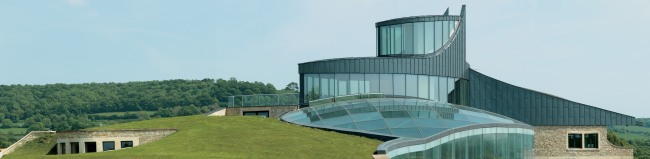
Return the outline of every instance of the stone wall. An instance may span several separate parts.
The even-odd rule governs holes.
[[[135,130],[106,130],[84,131],[86,130],[78,131],[63,131],[57,133],[57,140],[71,140],[85,138],[130,138],[134,137],[139,139],[139,144],[144,144],[155,141],[159,140],[177,131],[177,129],[137,129]]]
[[[54,131],[32,131],[13,144],[6,148],[1,151],[0,152],[0,159],[4,155],[11,153],[16,149],[24,144],[37,138],[46,135],[53,134],[57,133]]]
[[[298,109],[298,106],[252,106],[248,107],[242,107],[230,108],[230,107],[226,109],[226,116],[239,116],[243,115],[243,112],[250,111],[269,111],[269,117],[274,118],[279,118],[286,113],[294,110]]]
[[[534,126],[535,136],[535,155],[537,159],[565,159],[569,158],[574,159],[633,159],[633,148],[624,148],[611,144],[607,139],[607,126]],[[568,133],[598,133],[599,140],[597,149],[568,149]]]

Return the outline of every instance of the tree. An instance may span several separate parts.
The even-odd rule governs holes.
[[[13,126],[13,122],[9,119],[3,119],[2,122],[2,128],[12,128]]]
[[[291,82],[282,90],[286,90],[297,91],[295,92],[299,91],[299,85],[295,82]]]

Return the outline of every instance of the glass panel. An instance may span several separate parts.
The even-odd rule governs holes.
[[[380,91],[380,85],[379,74],[365,74],[365,80],[367,84],[364,85],[367,93],[379,93]]]
[[[304,99],[306,99],[308,101],[311,97],[309,93],[313,91],[313,78],[311,74],[305,74],[303,79],[304,83],[305,86],[301,88],[301,92],[307,92],[303,94]]]
[[[394,128],[390,129],[393,133],[394,134],[402,136],[418,138],[422,137],[417,128]]]
[[[429,81],[428,76],[424,75],[419,75],[418,78],[418,85],[416,86],[418,90],[418,97],[421,98],[425,99],[429,99],[429,87],[428,85]]]
[[[424,44],[425,42],[425,38],[424,24],[423,22],[419,22],[414,24],[414,50],[415,54],[424,54],[424,50],[425,48]]]
[[[380,27],[381,32],[380,33],[380,55],[387,55],[388,53],[388,42],[389,44],[388,37],[388,27],[386,26],[382,27]]]
[[[430,82],[429,83],[430,88],[429,91],[429,98],[430,100],[439,101],[438,92],[437,92],[439,89],[438,81],[438,77],[436,76],[430,76],[429,79]]]
[[[413,54],[414,50],[413,45],[414,47],[413,39],[414,41],[413,30],[413,23],[407,23],[402,25],[403,29],[402,33],[403,35],[403,54]]]
[[[499,158],[507,158],[508,150],[509,152],[507,145],[508,147],[507,138],[507,133],[497,133],[496,136],[496,153],[497,151],[496,157]],[[503,129],[501,128],[496,128],[499,129]]]
[[[441,158],[446,159],[451,159],[453,154],[453,148],[452,150],[453,145],[452,142],[444,142],[446,143],[442,143],[440,151],[441,155]]]
[[[439,90],[438,88],[439,96],[439,101],[444,102],[448,102],[447,94],[448,90],[447,86],[447,77],[440,77],[439,80]]]
[[[393,31],[394,39],[393,44],[394,42],[393,54],[401,54],[403,53],[402,49],[402,26],[400,25],[397,25],[393,26]]]
[[[386,95],[392,95],[393,93],[393,79],[392,74],[380,74],[380,92]]]
[[[460,159],[465,159],[466,157],[466,152],[467,150],[466,145],[467,147],[466,141],[466,137],[462,137],[454,140],[454,145],[455,149],[454,150],[455,154],[455,158]]]
[[[104,141],[103,143],[102,141],[103,147],[103,151],[106,151],[115,150],[115,142],[113,141]]]
[[[394,95],[405,96],[406,91],[405,74],[394,74],[393,77],[393,82]]]
[[[428,53],[432,53],[435,51],[434,48],[434,23],[432,22],[425,22],[425,52]]]
[[[408,74],[410,75],[406,75],[406,96],[413,97],[418,97],[418,76],[416,75],[412,75]]]
[[[475,134],[473,135],[468,137],[468,154],[469,159],[481,159],[482,155],[482,148],[481,150],[482,144],[482,135],[480,134]],[[479,131],[482,129],[478,129]]]
[[[349,74],[335,74],[337,83],[336,96],[342,96],[350,94],[348,92],[349,85],[348,87],[349,78],[350,78]]]
[[[496,141],[495,134],[493,133],[489,133],[487,134],[483,134],[483,146],[482,144],[483,150],[483,155],[485,159],[493,159],[497,158],[495,152],[495,145]]]
[[[598,134],[585,134],[584,138],[585,140],[584,147],[587,148],[598,148]]]
[[[382,119],[382,116],[377,112],[373,112],[371,113],[364,113],[356,114],[352,115],[353,120],[356,122],[367,121],[371,120]]]
[[[568,134],[568,147],[571,148],[582,148],[582,134]]]
[[[442,44],[442,21],[438,21],[434,23],[436,24],[435,25],[434,30],[435,30],[434,35],[434,51],[440,48]]]
[[[133,147],[133,141],[122,141],[120,142],[121,144],[120,143],[122,149],[123,148]]]
[[[450,103],[456,103],[455,100],[455,96],[453,91],[455,90],[455,80],[457,79],[453,78],[446,78],[448,79],[447,84],[447,94],[446,92],[448,100],[447,102]]]
[[[313,77],[313,90],[314,91],[310,92],[311,100],[321,99],[322,97],[321,93],[320,80],[320,75],[318,74],[314,74]]]
[[[359,122],[356,123],[358,128],[358,129],[365,130],[375,130],[386,129],[387,127],[387,126],[383,119],[378,119],[380,120],[373,120],[369,121]]]
[[[443,21],[443,34],[442,32],[443,38],[442,36],[443,40],[442,44],[444,44],[448,41],[449,37],[449,32],[450,28],[449,25],[450,25],[449,21]]]
[[[330,90],[329,89],[335,86],[330,86],[331,81],[335,80],[334,79],[334,75],[332,74],[322,74],[320,75],[321,79],[321,94],[322,98],[328,98],[333,96],[335,94],[330,94]]]
[[[362,74],[350,74],[350,94],[361,94],[366,93],[364,87],[364,75]]]

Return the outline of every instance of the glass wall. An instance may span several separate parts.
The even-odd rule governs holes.
[[[408,23],[379,27],[379,47],[378,45],[379,55],[413,54],[425,54],[432,53],[439,49],[449,40],[460,23],[457,21],[438,21],[434,22],[424,22]]]
[[[432,159],[436,158],[453,159],[507,159],[530,159],[534,158],[533,147],[533,137],[534,133],[533,130],[521,128],[511,128],[494,127],[490,128],[481,128],[457,132],[430,142],[424,144],[408,146],[389,151],[387,154],[390,158],[397,159]]]
[[[468,81],[464,79],[445,77],[422,75],[400,74],[304,74],[304,86],[301,91],[306,103],[310,101],[338,96],[373,93],[381,93],[389,97],[411,97],[464,105],[468,105]]]

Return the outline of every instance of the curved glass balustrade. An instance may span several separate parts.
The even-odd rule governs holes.
[[[391,150],[386,153],[389,158],[398,159],[498,159],[530,159],[534,158],[534,154],[533,150],[534,146],[533,130],[524,128],[491,127],[489,128],[477,128],[457,132],[426,142],[418,144],[407,144],[407,146]],[[403,144],[411,141],[414,139],[396,139],[384,143],[379,147],[392,144]]]
[[[386,95],[386,97],[401,97],[399,96],[411,97],[464,105],[468,105],[468,90],[469,86],[467,80],[456,78],[423,75],[401,74],[305,74],[303,79],[304,85],[301,91],[304,92],[304,96],[305,102],[334,97],[356,94],[361,94],[380,93]]]
[[[426,54],[432,53],[441,48],[452,36],[459,27],[460,21],[436,21],[434,22],[422,22],[398,24],[396,25],[382,26],[378,28],[378,44],[379,56],[407,55]]]
[[[500,115],[468,107],[427,100],[417,99],[391,98],[372,98],[337,102],[307,107],[285,114],[281,118],[285,121],[301,125],[348,131],[382,135],[386,136],[420,138],[427,137],[454,128],[477,124],[496,123],[519,123],[519,122]]]

